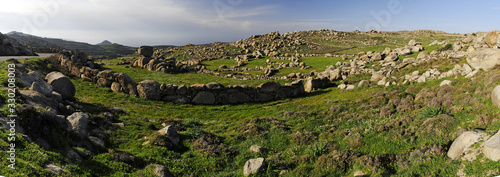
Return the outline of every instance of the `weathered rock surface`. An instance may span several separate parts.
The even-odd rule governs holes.
[[[158,133],[159,135],[167,137],[170,141],[172,143],[176,146],[179,144],[180,140],[179,136],[175,127],[171,125],[170,125],[158,131]]]
[[[500,85],[499,85],[495,87],[491,94],[491,97],[493,105],[498,106],[496,107],[500,107]]]
[[[137,92],[138,92],[140,97],[145,98],[151,100],[160,100],[162,99],[161,94],[160,84],[158,82],[151,80],[147,80],[140,82],[137,87]]]
[[[486,133],[480,132],[468,131],[463,133],[452,143],[452,144],[447,154],[448,157],[455,160],[459,158],[464,152],[465,150],[474,144],[478,142],[488,138],[489,137]]]
[[[483,152],[486,157],[491,160],[495,161],[499,161],[500,159],[500,131],[497,133],[484,143]]]
[[[71,124],[72,128],[72,130],[79,138],[83,139],[88,136],[87,125],[88,127],[89,116],[86,114],[82,112],[77,112],[67,117],[67,118]]]
[[[50,107],[50,108],[54,109],[58,108],[58,102],[54,99],[46,97],[46,96],[39,92],[28,90],[20,90],[20,93],[22,97],[26,100],[26,104],[27,103],[34,106],[44,108]]]
[[[500,64],[500,49],[482,48],[474,51],[469,54],[467,58],[467,63],[468,61],[469,65],[475,69],[482,69],[486,71],[487,71],[493,68],[497,65]]]

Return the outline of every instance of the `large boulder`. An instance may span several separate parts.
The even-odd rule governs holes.
[[[138,96],[137,88],[137,84],[131,77],[126,74],[122,73],[121,73],[117,75],[117,80],[121,87],[121,91],[124,93],[136,96]]]
[[[179,136],[175,127],[171,125],[170,125],[158,131],[158,134],[162,136],[165,136],[173,145],[177,146],[179,144],[180,140]]]
[[[151,57],[153,55],[154,51],[153,47],[149,46],[141,46],[138,50],[139,55],[141,55],[147,57]]]
[[[256,174],[263,171],[265,168],[265,159],[263,158],[259,158],[255,159],[251,159],[246,162],[244,166],[244,176],[248,176],[254,174]]]
[[[82,112],[77,112],[67,117],[67,118],[71,124],[72,128],[72,130],[79,138],[83,139],[87,137],[88,136],[87,125],[88,127],[89,116],[86,114]]]
[[[139,94],[139,96],[150,100],[161,100],[162,98],[161,94],[162,94],[160,87],[161,86],[158,82],[151,80],[146,80],[141,82],[140,82],[137,87],[137,90]]]
[[[76,91],[76,89],[74,85],[68,77],[67,77],[63,74],[59,72],[54,71],[46,75],[45,80],[51,85],[52,85],[54,91],[58,92],[62,97],[64,99],[70,99],[74,98]]]
[[[491,94],[491,97],[493,105],[494,105],[500,108],[500,85],[499,85],[495,87]]]
[[[430,56],[429,52],[423,51],[425,52],[421,52],[417,57],[417,60],[421,60],[429,58]]]
[[[192,99],[192,102],[196,104],[210,105],[215,104],[216,98],[214,94],[210,92],[206,91],[200,91],[202,92],[198,92],[196,96]]]
[[[482,48],[482,49],[478,49],[470,53],[467,58],[467,63],[468,61],[469,65],[475,69],[482,69],[486,71],[487,71],[495,67],[496,65],[500,64],[500,49]]]
[[[467,132],[462,133],[452,144],[447,154],[448,157],[454,160],[458,159],[465,151],[465,150],[481,140],[486,139],[488,138],[488,134],[487,134],[483,132],[467,131]]]
[[[483,152],[486,157],[491,160],[495,161],[499,161],[500,159],[500,131],[484,143]]]

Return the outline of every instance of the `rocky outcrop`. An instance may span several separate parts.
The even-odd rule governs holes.
[[[467,63],[468,61],[469,65],[475,69],[482,69],[486,71],[487,71],[495,67],[495,66],[500,64],[500,51],[499,49],[481,48],[483,49],[478,49],[470,53],[467,58]]]

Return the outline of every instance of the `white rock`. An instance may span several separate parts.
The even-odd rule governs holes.
[[[465,150],[474,144],[480,141],[482,141],[488,138],[488,134],[482,132],[468,131],[463,133],[452,143],[452,144],[447,154],[448,157],[454,160],[458,159],[464,152]]]
[[[343,89],[345,89],[347,86],[344,84],[340,84],[338,87],[338,88]]]
[[[354,85],[347,85],[346,90],[352,90],[356,87]]]
[[[500,108],[500,85],[499,85],[495,87],[491,94],[491,97],[493,105],[494,105]]]

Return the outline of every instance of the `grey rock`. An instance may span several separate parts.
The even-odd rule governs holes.
[[[215,103],[216,99],[215,95],[213,93],[206,91],[200,91],[192,100],[192,102],[196,104],[211,105]]]
[[[256,88],[260,91],[258,92],[265,93],[269,93],[274,92],[280,89],[281,85],[279,83],[275,82],[266,82],[261,84]]]
[[[147,57],[151,57],[153,55],[154,51],[153,47],[149,46],[141,46],[138,50],[139,55],[141,55]]]
[[[158,134],[164,136],[166,136],[173,144],[177,146],[179,144],[180,140],[179,136],[175,127],[171,125],[170,125],[158,131]]]
[[[92,144],[97,146],[101,148],[105,148],[105,142],[102,140],[98,138],[93,136],[89,136],[89,139]]]
[[[67,118],[71,124],[72,128],[72,132],[73,130],[79,138],[84,139],[88,136],[87,125],[88,127],[89,116],[86,114],[82,112],[77,112],[67,117]]]
[[[42,80],[41,80],[38,82],[36,81],[32,83],[31,87],[29,88],[30,90],[38,92],[50,98],[52,94],[53,88],[51,85]]]
[[[58,107],[58,103],[55,99],[49,98],[39,92],[27,90],[21,90],[19,91],[21,95],[24,99],[25,99],[27,104],[34,105],[32,106],[44,108],[49,107],[53,109],[57,109]]]
[[[162,96],[161,98],[162,91],[161,93],[160,85],[158,82],[151,80],[146,80],[141,82],[140,82],[137,87],[137,91],[139,94],[139,96],[150,100],[161,100]]]

